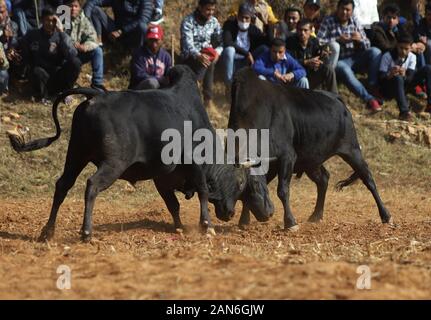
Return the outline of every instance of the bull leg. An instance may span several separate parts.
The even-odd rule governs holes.
[[[60,207],[64,200],[67,195],[68,191],[73,187],[77,178],[82,171],[84,167],[89,163],[80,159],[72,159],[72,153],[69,151],[65,165],[64,171],[62,175],[56,183],[56,185],[53,202],[49,218],[47,224],[44,226],[38,239],[38,241],[42,242],[50,240],[54,236],[55,232],[55,225],[58,212]]]
[[[294,159],[283,159],[280,163],[278,178],[278,185],[277,194],[283,205],[284,213],[284,226],[285,230],[294,231],[298,230],[297,223],[291,211],[289,202],[290,192],[290,184],[293,172],[294,163],[295,163]]]
[[[314,170],[308,171],[306,173],[309,178],[316,184],[317,188],[317,199],[315,208],[313,214],[309,217],[308,222],[319,222],[323,217],[324,208],[325,200],[328,184],[329,176],[330,176],[328,172],[323,165],[318,168]]]
[[[250,211],[249,209],[243,201],[243,206],[239,222],[239,227],[243,228],[250,224]]]
[[[81,237],[82,241],[87,242],[91,241],[92,233],[92,216],[95,200],[98,194],[108,188],[120,177],[123,172],[118,166],[118,164],[112,165],[102,164],[98,169],[94,175],[87,180],[87,184],[85,194],[85,208],[83,224],[81,231]]]
[[[358,174],[362,181],[372,194],[378,207],[379,213],[382,223],[391,223],[391,216],[389,212],[385,207],[383,203],[377,190],[377,188],[371,173],[366,162],[363,157],[359,148],[355,148],[348,152],[344,152],[339,154],[352,168]]]
[[[180,216],[180,205],[176,196],[174,192],[172,191],[165,190],[155,182],[156,187],[159,193],[163,199],[168,209],[172,216],[176,232],[181,233],[183,232],[184,227],[181,221]]]
[[[209,193],[205,175],[200,167],[194,164],[193,169],[193,178],[197,191],[200,204],[200,227],[209,234],[215,235],[215,231],[209,216],[208,205],[208,201]]]

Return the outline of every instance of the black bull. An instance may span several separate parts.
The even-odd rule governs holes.
[[[83,241],[90,241],[92,233],[92,212],[97,194],[110,187],[117,179],[125,179],[133,184],[138,181],[153,179],[156,187],[172,216],[176,230],[182,228],[179,212],[180,206],[174,191],[180,190],[190,197],[197,190],[200,203],[200,225],[209,232],[214,233],[208,210],[208,200],[214,204],[217,218],[226,221],[232,218],[236,201],[242,197],[252,206],[258,220],[266,221],[273,212],[273,206],[270,200],[264,176],[251,176],[249,169],[240,166],[228,165],[197,165],[193,160],[191,164],[165,165],[161,159],[161,151],[168,142],[161,142],[162,133],[167,129],[177,129],[183,137],[184,121],[192,121],[194,131],[201,128],[208,129],[216,136],[201,101],[195,77],[191,70],[184,66],[177,66],[170,72],[172,87],[162,90],[153,90],[138,92],[131,91],[100,93],[91,89],[72,89],[60,95],[53,104],[53,117],[57,131],[54,137],[41,139],[25,143],[18,136],[10,135],[11,144],[16,151],[21,152],[36,150],[47,147],[60,137],[61,130],[57,115],[58,104],[67,96],[75,94],[83,94],[88,98],[76,108],[73,118],[71,135],[63,174],[57,182],[50,217],[40,236],[41,241],[50,239],[54,234],[56,217],[60,206],[79,175],[90,161],[98,167],[96,173],[88,179],[85,194],[85,214],[81,232]],[[193,150],[198,143],[193,141]],[[185,149],[181,149],[183,157]]]
[[[354,172],[348,179],[339,182],[337,186],[339,190],[351,184],[360,178],[372,194],[376,202],[382,222],[387,223],[391,222],[390,214],[384,205],[378,193],[375,183],[361,152],[351,114],[346,106],[338,96],[328,92],[307,90],[297,88],[278,85],[259,79],[250,68],[246,68],[237,73],[232,88],[232,100],[230,116],[228,127],[234,130],[241,129],[269,129],[270,136],[269,157],[278,158],[276,162],[271,163],[267,178],[268,183],[278,176],[278,185],[277,194],[283,205],[284,211],[284,225],[286,229],[297,230],[297,224],[289,206],[289,187],[292,175],[296,172],[300,177],[304,172],[317,185],[317,200],[314,212],[309,218],[309,222],[316,222],[322,219],[325,199],[329,178],[329,174],[323,165],[329,158],[338,155],[353,168]],[[240,225],[245,225],[249,223],[249,210],[247,202],[243,202],[243,210],[240,220]]]

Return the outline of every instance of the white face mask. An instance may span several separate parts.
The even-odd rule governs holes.
[[[238,21],[238,25],[239,29],[243,31],[247,31],[249,29],[250,25],[250,23],[248,22],[242,22]]]

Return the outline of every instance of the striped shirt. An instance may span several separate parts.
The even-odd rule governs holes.
[[[322,23],[319,30],[317,36],[319,40],[322,45],[330,43],[336,41],[343,33],[351,37],[353,33],[358,32],[360,33],[362,38],[360,46],[355,46],[354,42],[346,43],[340,43],[340,55],[339,59],[347,58],[352,56],[360,50],[360,51],[368,49],[370,46],[370,42],[366,35],[362,26],[359,22],[355,17],[351,17],[348,22],[345,26],[341,25],[340,21],[334,14],[325,18]]]

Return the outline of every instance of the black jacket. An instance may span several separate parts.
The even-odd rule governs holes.
[[[236,20],[227,20],[223,26],[223,42],[224,48],[232,46],[236,49],[236,53],[246,56],[249,52],[237,46],[236,41],[239,32],[239,28]],[[250,41],[250,52],[252,52],[257,48],[262,45],[267,44],[266,38],[264,34],[254,25],[250,25],[248,30]]]
[[[306,48],[302,48],[299,38],[296,34],[295,36],[289,37],[286,43],[286,48],[290,55],[297,60],[300,64],[304,66],[304,61],[315,57],[320,55],[322,50],[318,40],[314,37],[310,37]]]

